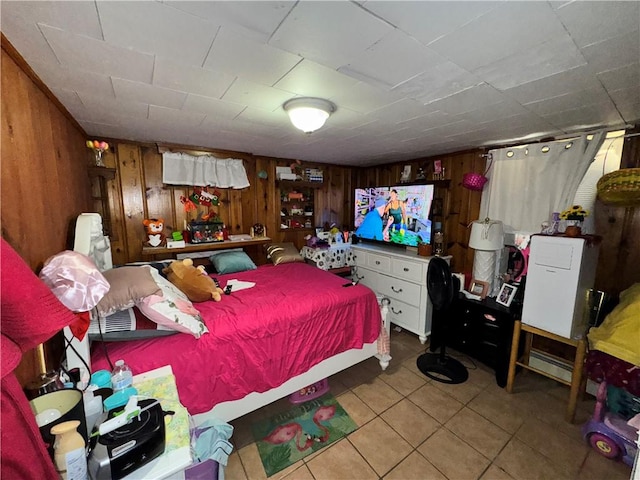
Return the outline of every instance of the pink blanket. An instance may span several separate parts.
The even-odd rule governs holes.
[[[257,270],[217,276],[222,288],[230,278],[255,283],[254,287],[224,295],[221,302],[209,302],[193,304],[201,313],[210,332],[197,339],[185,333],[151,340],[106,343],[108,354],[112,361],[123,358],[136,374],[170,364],[173,369],[181,401],[192,415],[210,410],[218,402],[240,399],[252,392],[263,392],[280,385],[290,378],[302,373],[323,360],[342,352],[376,340],[380,331],[381,317],[375,294],[369,288],[359,285],[344,288],[345,279],[303,263],[260,266]],[[101,344],[94,344],[92,356],[92,370],[109,369]]]

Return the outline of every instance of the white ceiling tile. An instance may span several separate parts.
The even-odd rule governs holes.
[[[640,121],[640,102],[634,104],[616,105],[619,111],[626,123],[632,124],[634,123],[637,125]]]
[[[242,36],[229,29],[221,28],[205,61],[204,68],[224,71],[251,81],[269,86],[272,85],[303,59],[298,56]]]
[[[600,82],[592,74],[587,65],[583,67],[579,67],[531,82],[520,85],[502,92],[523,104],[529,103],[577,91],[600,87]]]
[[[590,68],[596,73],[612,70],[638,61],[640,57],[640,29],[636,30],[583,48],[582,52],[589,64]]]
[[[222,98],[223,100],[239,104],[250,105],[267,110],[274,110],[282,106],[284,102],[293,96],[289,93],[276,88],[270,87],[239,79],[231,85]]]
[[[55,87],[50,90],[55,96],[65,107],[69,112],[76,111],[76,112],[86,109],[80,98],[76,92],[71,90],[67,90],[62,88]]]
[[[112,97],[98,97],[78,92],[78,94],[89,113],[93,115],[104,115],[110,118],[116,118],[119,116],[126,117],[141,118],[146,119],[148,116],[148,105],[140,102],[121,101]]]
[[[157,126],[168,128],[173,128],[177,125],[188,127],[195,127],[201,124],[205,117],[205,114],[184,111],[168,108],[153,105],[149,105],[149,122]]]
[[[612,125],[620,125],[624,124],[624,120],[620,117],[619,113],[610,100],[606,102],[599,104],[585,106],[570,110],[544,115],[543,118],[553,125],[564,130],[575,130],[609,124]]]
[[[458,115],[465,112],[470,112],[494,104],[502,102],[505,98],[501,93],[492,87],[484,83],[469,88],[455,94],[433,102],[429,102],[428,106],[450,115]]]
[[[395,124],[432,113],[433,113],[434,109],[430,109],[419,103],[411,99],[402,99],[402,100],[375,110],[366,115],[373,119],[378,119],[386,123]]]
[[[351,88],[358,83],[356,79],[351,78],[336,71],[309,60],[305,60],[301,62],[279,81],[274,86],[279,89],[296,95],[326,98],[332,97],[348,88]]]
[[[428,71],[413,78],[393,89],[393,92],[410,98],[414,98],[424,104],[449,96],[481,83],[479,79],[465,70],[447,60],[442,62],[431,66]]]
[[[557,10],[557,14],[578,46],[581,47],[602,41],[620,34],[637,30],[640,22],[640,2],[636,1],[575,1],[564,5]]]
[[[433,63],[443,61],[438,55],[403,32],[397,30],[393,30],[379,41],[357,56],[346,67],[341,67],[338,71],[348,70],[375,80],[389,88],[393,87],[427,70]]]
[[[227,119],[232,119],[239,115],[247,106],[220,100],[213,98],[193,94],[189,94],[181,110],[202,113],[211,116]]]
[[[43,82],[51,89],[57,88],[82,92],[88,95],[92,95],[102,97],[114,97],[114,93],[110,77],[106,75],[94,73],[83,70],[78,70],[63,66],[57,65],[53,66],[44,62],[41,69],[36,72]]]
[[[609,91],[609,95],[616,105],[620,105],[635,104],[640,102],[640,83],[637,85],[612,91]]]
[[[284,109],[276,109],[275,111],[271,111],[248,107],[244,109],[236,118],[236,121],[251,123],[267,127],[271,130],[274,128],[278,128],[284,126],[292,126]]]
[[[426,45],[439,38],[463,26],[473,20],[487,13],[500,4],[500,2],[480,1],[425,1],[403,2],[401,9],[392,1],[368,1],[364,3],[364,8],[380,16]]]
[[[339,107],[345,107],[363,114],[367,113],[373,110],[378,109],[395,102],[401,99],[402,97],[394,93],[375,87],[369,85],[363,82],[358,82],[350,86],[338,89],[338,93],[327,97]]]
[[[474,71],[473,73],[488,83],[501,90],[507,89],[566,71],[586,64],[585,60],[568,35],[563,35],[531,48],[527,55],[527,61],[523,63],[521,54],[510,56]]]
[[[33,26],[38,23],[68,31],[80,35],[91,37],[102,40],[102,33],[96,7],[95,2],[62,1],[48,2],[26,1],[4,1],[2,5],[2,30],[5,34],[19,31],[22,25],[26,24]]]
[[[503,2],[496,8],[447,35],[428,45],[446,58],[471,71],[532,47],[542,42],[566,34],[563,26],[547,2]],[[529,27],[536,24],[536,28]]]
[[[204,2],[2,2],[0,20],[5,36],[90,135],[149,142],[167,142],[321,162],[366,165],[422,158],[443,153],[569,133],[607,124],[611,129],[640,119],[639,85],[640,33],[631,18],[638,3],[613,6],[621,11],[603,19],[606,5],[589,2],[359,2],[272,1]],[[309,137],[292,127],[281,105],[294,96],[316,96],[332,100],[338,107],[323,128]],[[578,53],[575,47],[590,42]]]
[[[610,91],[635,86],[640,86],[640,61],[617,69],[612,70],[600,73],[597,76],[600,80],[605,88]]]
[[[121,101],[126,101],[139,102],[176,109],[180,109],[184,103],[187,96],[186,93],[151,85],[147,83],[137,82],[117,78],[113,77],[112,80],[116,98]]]
[[[155,1],[111,2],[97,3],[105,40],[109,43],[140,52],[163,56],[180,63],[202,66],[217,30],[217,26],[207,21]]]
[[[150,82],[153,68],[153,56],[140,53],[106,43],[106,42],[73,34],[56,28],[40,25],[40,28],[61,64],[73,69],[91,71],[95,73],[138,81]]]
[[[182,66],[163,57],[156,57],[152,83],[159,86],[176,90],[214,98],[220,98],[233,82],[237,78],[233,75],[223,71],[209,70],[199,67],[193,66]]]
[[[350,2],[316,2],[311,1],[298,3],[269,40],[269,44],[333,68],[337,68],[348,63],[359,54],[379,40],[394,28],[385,22]]]
[[[479,123],[494,119],[498,119],[516,115],[526,113],[526,109],[518,103],[508,98],[498,103],[481,107],[475,110],[463,113],[461,116],[471,122]]]
[[[266,42],[296,3],[289,1],[244,1],[240,2],[228,1],[181,1],[165,1],[164,3],[172,7],[208,20],[214,24],[233,29],[246,36],[260,42]]]
[[[573,109],[588,105],[605,103],[609,99],[606,91],[600,86],[595,88],[586,90],[579,90],[562,95],[526,104],[525,107],[532,112],[542,116]]]

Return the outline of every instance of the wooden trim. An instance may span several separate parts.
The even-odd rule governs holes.
[[[18,66],[35,84],[43,93],[60,111],[72,124],[76,128],[85,136],[88,136],[85,131],[65,107],[57,98],[24,59],[2,32],[0,32],[1,47]]]

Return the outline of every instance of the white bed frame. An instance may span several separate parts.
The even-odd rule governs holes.
[[[314,366],[306,372],[290,379],[281,385],[263,393],[251,393],[239,400],[223,402],[214,406],[210,411],[193,416],[197,424],[211,416],[227,422],[242,416],[363,361],[375,356],[379,361],[382,371],[386,369],[391,359],[388,355],[378,355],[377,342],[366,343],[361,349],[352,349],[329,358]],[[111,250],[108,237],[103,235],[101,216],[96,213],[83,213],[77,219],[74,250],[89,256],[94,259],[101,270],[112,268]],[[67,349],[67,367],[86,369],[83,359],[90,368],[90,346],[87,336],[81,341],[74,337],[67,326],[64,330],[64,336],[78,352],[78,356],[72,349]],[[382,302],[381,311],[385,329],[389,335],[390,323],[388,319],[386,302]]]

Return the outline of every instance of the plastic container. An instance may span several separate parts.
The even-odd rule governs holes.
[[[116,361],[114,370],[113,370],[111,378],[112,387],[115,393],[116,393],[125,389],[132,386],[133,380],[133,373],[124,360],[120,359],[121,360]]]
[[[89,437],[98,419],[103,412],[102,398],[99,396],[95,396],[95,386],[91,386],[84,392],[83,397],[86,421],[87,433]]]

